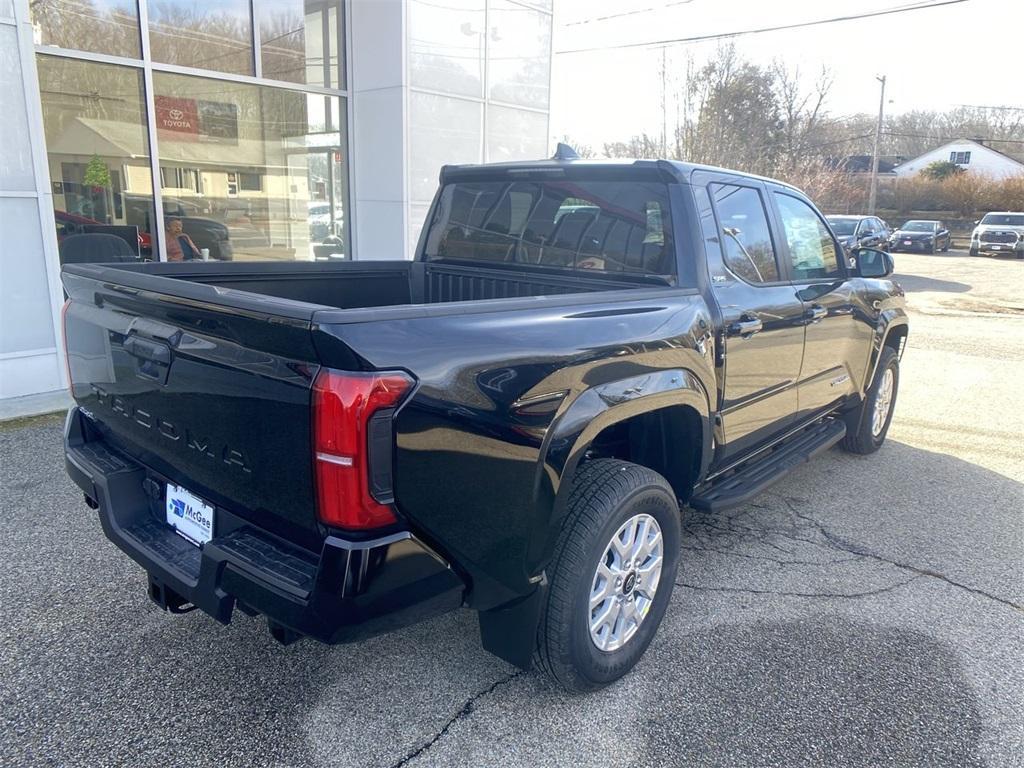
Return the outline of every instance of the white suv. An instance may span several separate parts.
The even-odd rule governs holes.
[[[983,254],[1012,254],[1019,258],[1024,258],[1024,212],[989,212],[977,223],[972,235],[970,246],[970,256],[977,256]]]

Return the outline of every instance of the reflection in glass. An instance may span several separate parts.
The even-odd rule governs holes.
[[[248,0],[219,0],[215,3],[202,3],[195,0],[154,0],[148,4],[151,54],[153,61],[244,75],[253,75],[252,28]]]
[[[409,69],[412,86],[461,95],[482,98],[484,39],[486,35],[484,0],[447,0],[443,4],[429,0],[412,0],[408,5],[409,23]]]
[[[536,160],[548,157],[547,146],[548,114],[495,105],[488,105],[487,138],[488,162],[502,162],[516,160]]]
[[[339,45],[339,40],[344,40],[343,25],[344,21],[340,0],[257,0],[263,77],[303,84],[344,89],[344,52]]]
[[[38,42],[42,44],[132,58],[140,58],[140,30],[137,3],[133,0],[34,0],[29,6]]]
[[[409,95],[410,124],[417,127],[410,134],[410,186],[411,200],[415,202],[427,202],[431,200],[437,187],[440,168],[443,164],[476,163],[481,162],[482,142],[482,103],[412,91]]]
[[[137,226],[139,242],[133,250],[144,255],[151,249],[154,230],[152,187],[141,71],[133,68],[38,54],[37,63],[47,154],[58,240],[61,245],[72,234],[104,232],[125,238],[125,226]]]
[[[708,187],[713,196],[722,231],[722,246],[726,262],[733,273],[752,283],[775,282],[779,280],[779,272],[766,211],[759,192],[753,188],[727,184],[713,184]]]
[[[547,109],[550,72],[551,16],[504,0],[492,0],[488,16],[490,31],[488,42],[488,94],[492,100],[543,109]]]
[[[154,86],[164,214],[183,218],[183,231],[201,248],[210,249],[210,258],[239,260],[292,259],[306,260],[336,258],[347,254],[348,198],[344,100],[290,90],[155,72]]]

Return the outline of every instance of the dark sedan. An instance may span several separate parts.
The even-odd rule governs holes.
[[[931,220],[910,220],[894,232],[889,238],[889,248],[891,252],[901,251],[931,253],[939,251],[948,251],[951,243],[951,236],[949,231],[941,221]]]
[[[884,221],[874,216],[858,215],[831,215],[826,217],[829,224],[842,245],[848,250],[857,247],[869,247],[887,250],[891,231]]]

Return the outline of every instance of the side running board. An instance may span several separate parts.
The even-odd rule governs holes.
[[[719,512],[736,507],[748,502],[792,470],[833,446],[845,436],[846,428],[843,421],[836,419],[827,419],[810,427],[759,457],[755,457],[732,473],[698,489],[689,503],[694,509],[711,512]]]

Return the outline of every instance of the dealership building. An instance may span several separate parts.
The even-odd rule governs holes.
[[[0,418],[58,408],[66,398],[60,315],[64,298],[59,279],[61,262],[169,258],[165,219],[175,218],[196,245],[196,258],[244,260],[410,259],[443,164],[538,158],[548,155],[552,0],[160,0],[0,0],[0,263]]]

